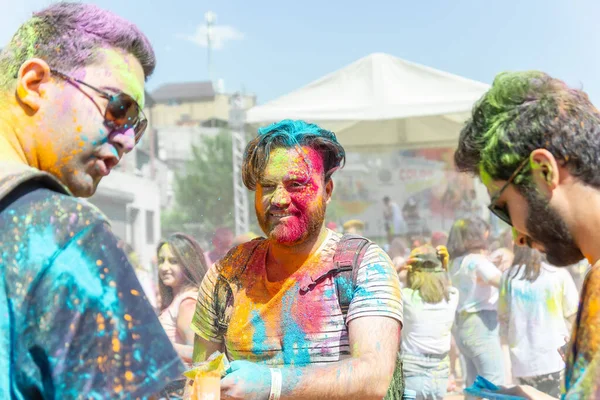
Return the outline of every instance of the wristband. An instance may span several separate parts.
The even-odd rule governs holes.
[[[269,396],[269,400],[279,400],[280,398],[282,387],[282,377],[281,370],[277,368],[270,368],[271,378],[271,388]]]

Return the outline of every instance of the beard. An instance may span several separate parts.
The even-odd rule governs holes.
[[[322,198],[317,206],[301,211],[295,208],[288,208],[285,212],[290,212],[292,216],[273,222],[269,215],[271,211],[261,213],[257,210],[256,214],[260,226],[266,236],[280,244],[292,247],[300,244],[311,238],[318,236],[324,223],[326,206],[325,200]]]
[[[557,266],[566,266],[574,264],[585,258],[575,242],[573,237],[563,218],[554,210],[550,206],[549,202],[538,194],[536,188],[525,187],[522,193],[528,204],[529,210],[526,222],[526,227],[530,235],[531,239],[543,245],[547,260],[551,264]]]

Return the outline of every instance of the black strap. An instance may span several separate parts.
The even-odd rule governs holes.
[[[371,242],[365,238],[357,235],[345,234],[338,244],[334,257],[334,264],[335,270],[332,271],[335,277],[336,289],[341,310],[344,317],[352,300],[356,286],[358,271],[363,258]]]
[[[354,294],[359,266],[371,242],[366,238],[356,235],[346,234],[341,239],[336,248],[333,259],[334,268],[319,276],[307,285],[300,288],[300,293],[305,294],[330,276],[334,277],[338,299],[342,312],[345,316]],[[245,254],[236,253],[235,265],[231,265],[229,269],[235,268],[234,272],[229,274],[226,278],[220,274],[215,285],[213,296],[217,327],[219,335],[225,335],[227,331],[234,299],[234,294],[230,283],[238,278],[243,272],[259,244],[265,239],[260,237],[251,242],[252,243]],[[225,258],[230,263],[230,257],[226,256]],[[236,252],[235,248],[230,254]]]

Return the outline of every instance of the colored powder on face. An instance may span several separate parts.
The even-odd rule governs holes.
[[[121,51],[116,51],[112,49],[99,49],[100,57],[110,66],[105,70],[108,76],[114,76],[121,83],[124,91],[135,99],[138,104],[143,108],[145,103],[144,93],[143,78],[144,74],[139,63],[133,63],[129,61],[134,57]]]

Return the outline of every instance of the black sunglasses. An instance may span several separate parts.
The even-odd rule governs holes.
[[[511,226],[512,224],[510,216],[506,205],[499,207],[496,203],[502,194],[524,168],[528,164],[529,158],[527,158],[521,162],[521,163],[498,192],[497,192],[492,196],[490,205],[487,207],[490,211],[504,222]]]
[[[125,130],[133,128],[135,133],[135,143],[137,144],[143,135],[148,125],[148,121],[139,104],[129,95],[123,92],[111,94],[99,89],[80,80],[67,75],[54,69],[50,69],[51,73],[69,82],[76,83],[88,87],[97,93],[102,97],[109,100],[104,114],[104,123],[106,127],[112,130]]]

